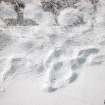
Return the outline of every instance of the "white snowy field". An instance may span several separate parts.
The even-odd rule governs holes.
[[[98,0],[96,12],[92,5],[88,2],[83,0],[82,2],[78,4],[78,8],[67,8],[61,11],[57,18],[59,24],[56,24],[55,20],[54,15],[49,12],[45,12],[37,3],[30,2],[27,0],[26,5],[24,12],[24,19],[29,19],[36,22],[36,25],[32,25],[31,23],[26,23],[28,24],[24,26],[16,25],[17,26],[12,25],[10,26],[6,25],[6,21],[2,21],[5,19],[16,18],[16,14],[13,10],[12,6],[7,4],[3,2],[0,5],[0,105],[104,105],[105,95],[105,11],[104,13],[105,7],[105,0]]]

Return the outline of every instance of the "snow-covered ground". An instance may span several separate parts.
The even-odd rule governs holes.
[[[31,2],[28,0],[26,2],[26,7],[24,11],[24,20],[31,20],[37,24],[35,25],[31,24],[30,22],[25,25],[12,25],[10,26],[6,25],[5,19],[9,19],[11,18],[16,19],[16,14],[12,6],[3,2],[0,5],[0,105],[104,105],[105,95],[105,11],[105,0],[100,0],[97,4],[97,8],[95,12],[93,5],[89,2],[84,0],[77,4],[77,8],[66,8],[60,11],[59,15],[57,16],[58,24],[56,23],[54,15],[50,12],[46,12],[41,8],[39,0],[37,4],[36,0]]]

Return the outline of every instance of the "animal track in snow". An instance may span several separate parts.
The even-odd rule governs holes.
[[[78,57],[79,56],[87,57],[93,54],[95,54],[99,52],[100,51],[96,48],[87,48],[82,50],[78,53]]]
[[[48,92],[52,92],[55,91],[60,88],[64,86],[66,85],[64,84],[72,83],[76,81],[81,73],[81,70],[80,70],[85,64],[86,63],[88,62],[88,58],[90,55],[94,55],[93,56],[99,52],[99,49],[98,48],[90,47],[89,48],[85,48],[81,49],[77,52],[77,56],[75,57],[74,58],[72,54],[72,59],[70,55],[69,57],[67,53],[65,50],[58,49],[60,50],[55,50],[51,53],[50,54],[48,57],[48,58],[45,62],[46,76],[45,78],[46,80],[45,84],[46,82],[45,88]]]
[[[98,55],[94,57],[90,63],[92,65],[99,65],[105,62],[105,55]]]
[[[29,69],[28,70],[29,65],[26,59],[19,57],[15,58],[14,56],[13,58],[11,57],[7,58],[6,57],[4,64],[4,66],[0,69],[3,69],[0,75],[0,87],[3,87],[1,86],[7,82],[7,81],[12,80],[15,75],[20,74],[27,73]]]
[[[86,58],[81,58],[83,57],[79,58],[73,59],[71,61],[71,70],[75,70],[79,68],[86,62]]]

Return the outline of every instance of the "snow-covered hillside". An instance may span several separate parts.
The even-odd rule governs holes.
[[[56,102],[56,98],[57,96],[52,99],[54,97],[50,96],[42,95],[46,101],[45,101],[43,105],[98,105],[103,105],[104,100],[103,99],[105,95],[105,91],[102,93],[105,87],[104,80],[105,82],[105,21],[105,0],[100,0],[93,4],[88,0],[79,0],[71,5],[63,7],[58,10],[58,14],[55,14],[47,8],[49,10],[45,11],[42,7],[40,1],[35,0],[31,1],[27,0],[25,2],[25,7],[23,11],[24,16],[24,20],[21,24],[17,24],[16,21],[17,16],[14,10],[12,5],[4,2],[0,3],[0,85],[1,93],[0,91],[1,96],[4,95],[4,99],[0,98],[0,105],[16,105],[21,104],[22,101],[22,105],[24,104],[29,105],[29,103],[26,104],[25,102],[21,100],[19,101],[13,101],[13,100],[18,100],[18,94],[16,99],[15,98],[11,99],[13,103],[8,99],[8,94],[5,98],[5,94],[12,89],[15,93],[15,88],[9,88],[17,84],[24,84],[23,89],[27,87],[27,83],[20,81],[25,81],[26,76],[32,83],[29,83],[31,88],[34,83],[38,84],[38,88],[42,88],[38,94],[37,89],[32,92],[37,92],[39,99],[40,99],[41,95],[41,91],[44,94],[50,93],[49,95],[53,92],[53,95],[59,94],[58,96],[62,95],[62,98],[66,97],[64,103],[60,103],[61,98],[58,98],[58,104]],[[30,105],[41,105],[40,101],[32,101]],[[77,98],[73,100],[69,101],[67,94]],[[50,97],[53,103],[47,102],[47,97],[50,101]],[[97,99],[94,101],[95,94]],[[24,100],[26,98],[21,98]]]

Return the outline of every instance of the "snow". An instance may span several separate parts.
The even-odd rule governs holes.
[[[105,11],[105,4],[104,0],[100,0],[97,5],[97,9],[98,10],[94,11],[93,6],[89,1],[84,2],[84,0],[77,4],[77,8],[70,7],[60,10],[59,14],[56,19],[58,20],[58,25],[55,20],[55,15],[50,12],[45,12],[41,7],[39,1],[33,1],[29,2],[28,0],[24,3],[26,3],[26,7],[24,10],[24,18],[27,22],[28,20],[33,21],[23,25],[19,25],[13,24],[10,26],[6,25],[5,17],[7,19],[11,18],[16,19],[16,14],[11,5],[7,5],[4,1],[0,5],[0,105],[61,105],[103,105],[105,98],[105,49],[105,24],[104,20],[105,16],[104,9]],[[32,22],[38,23],[35,25],[33,25]]]

